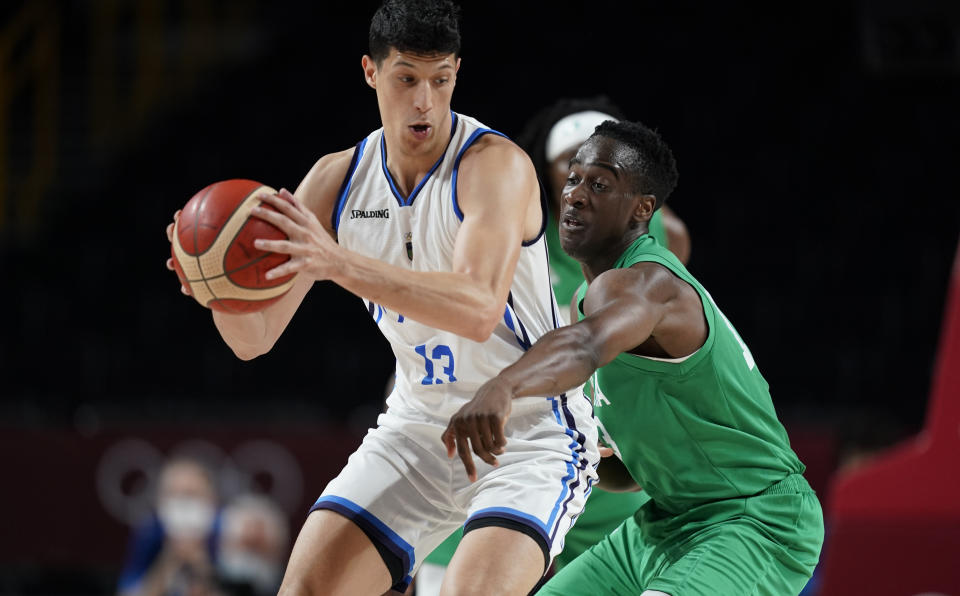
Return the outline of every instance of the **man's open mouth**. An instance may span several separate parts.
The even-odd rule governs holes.
[[[425,138],[429,134],[431,127],[429,124],[415,124],[408,127],[413,133],[416,137]]]
[[[568,214],[564,214],[561,219],[561,223],[566,227],[573,228],[579,228],[583,226],[583,222],[578,218]]]

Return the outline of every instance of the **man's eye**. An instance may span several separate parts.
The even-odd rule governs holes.
[[[435,84],[440,85],[446,84],[448,81],[448,79],[444,78],[440,79],[436,79],[435,81]]]
[[[403,76],[399,77],[399,80],[404,83],[409,83],[413,81],[413,78],[408,76]]]
[[[566,186],[570,186],[574,185],[578,183],[578,178],[574,175],[570,175],[566,180]]]
[[[594,182],[592,185],[594,189],[598,191],[602,191],[606,189],[608,187],[607,186],[603,184],[598,182]]]

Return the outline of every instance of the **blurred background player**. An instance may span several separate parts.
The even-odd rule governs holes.
[[[755,594],[783,596],[800,593],[816,566],[823,538],[823,517],[817,497],[802,476],[803,469],[776,414],[767,385],[747,347],[710,296],[677,259],[647,234],[647,222],[675,188],[678,176],[672,152],[657,134],[639,123],[609,121],[601,124],[575,155],[563,193],[560,235],[564,250],[582,263],[586,281],[576,295],[578,322],[547,334],[515,363],[486,384],[451,420],[459,432],[469,432],[470,420],[504,416],[514,398],[539,391],[557,391],[592,379],[593,402],[612,456],[601,463],[600,479],[625,491],[640,485],[652,498],[601,543],[594,545],[550,580],[540,594],[641,594],[647,596],[694,594]]]
[[[514,404],[515,421],[471,437],[455,436],[447,430],[449,418],[483,384],[560,321],[549,280],[544,233],[547,215],[533,166],[520,147],[472,118],[451,112],[450,103],[460,63],[458,11],[449,1],[388,1],[376,11],[370,27],[370,54],[361,59],[367,84],[375,90],[383,125],[351,149],[321,157],[295,192],[260,197],[277,211],[258,208],[252,213],[284,230],[289,241],[256,241],[257,248],[291,255],[291,260],[267,273],[267,279],[296,272],[297,282],[287,295],[262,311],[242,316],[214,312],[214,321],[224,340],[240,358],[249,359],[271,350],[316,280],[331,280],[365,300],[397,358],[396,388],[388,400],[389,409],[314,505],[293,548],[281,591],[378,595],[391,588],[404,591],[422,558],[460,525],[466,530],[444,580],[444,591],[453,594],[527,594],[550,565],[594,480],[598,453],[592,408],[579,389],[560,395],[538,397]],[[501,457],[502,465],[465,469],[449,461],[455,453],[506,444],[510,444]]]
[[[283,574],[284,564],[289,553],[290,541],[287,519],[277,504],[267,497],[251,494],[244,494],[231,499],[223,509],[216,564],[216,573],[220,590],[232,596],[263,596],[277,593]]]
[[[156,498],[156,512],[142,525],[135,530],[131,540],[126,561],[118,583],[118,592],[125,596],[148,596],[174,594],[215,594],[216,586],[214,565],[220,528],[217,491],[210,472],[200,461],[178,457],[165,462],[160,474]]]
[[[603,120],[620,120],[624,118],[623,111],[604,96],[588,98],[564,98],[545,108],[531,118],[517,138],[517,142],[530,156],[549,198],[550,220],[546,232],[550,261],[551,280],[563,320],[569,324],[571,299],[584,280],[580,264],[561,249],[558,233],[561,196],[569,169],[569,162],[580,146]],[[649,497],[643,492],[610,493],[594,486],[584,511],[566,537],[563,550],[554,560],[554,570],[558,571],[590,546],[598,542],[634,513]],[[649,223],[649,234],[663,246],[670,249],[682,263],[687,264],[691,245],[686,226],[668,207],[664,206],[655,212]],[[417,596],[434,596],[439,593],[443,572],[453,555],[462,533],[459,529],[427,557],[416,578],[415,587]]]

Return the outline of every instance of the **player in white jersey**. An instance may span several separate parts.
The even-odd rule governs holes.
[[[270,350],[316,280],[332,280],[362,298],[397,356],[397,381],[387,409],[338,477],[328,485],[305,522],[290,559],[281,593],[380,594],[390,588],[402,591],[422,559],[457,527],[464,526],[465,536],[449,567],[442,591],[447,594],[527,594],[545,572],[596,479],[596,430],[591,408],[579,391],[514,401],[511,417],[502,425],[473,420],[470,435],[448,423],[480,387],[559,322],[551,287],[544,239],[545,207],[531,161],[515,144],[471,118],[451,112],[450,103],[460,62],[457,9],[447,0],[389,0],[375,13],[370,30],[370,54],[362,59],[366,81],[376,92],[383,126],[349,150],[321,157],[294,193],[262,197],[279,211],[258,210],[254,214],[282,228],[289,241],[257,241],[259,248],[292,255],[268,277],[297,273],[296,286],[278,302],[257,314],[235,315],[214,312],[216,328],[239,357],[249,359]],[[472,452],[493,454],[467,471],[454,455]]]

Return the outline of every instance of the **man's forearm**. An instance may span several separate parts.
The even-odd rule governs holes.
[[[298,279],[294,285],[280,300],[261,311],[247,314],[230,314],[213,311],[214,323],[221,336],[238,358],[248,360],[266,353],[272,348],[294,315],[314,282],[304,279]]]
[[[213,311],[213,317],[214,323],[221,336],[237,357],[244,360],[249,360],[266,352],[264,348],[266,333],[266,324],[262,313],[234,314],[227,314]]]
[[[596,369],[599,363],[597,354],[591,345],[588,326],[575,324],[551,331],[535,343],[518,361],[504,369],[499,376],[510,388],[514,397],[520,397],[542,395],[556,395],[586,382]]]
[[[332,278],[339,286],[425,325],[452,332],[475,341],[486,341],[503,314],[506,298],[495,297],[493,288],[477,283],[467,273],[410,271],[355,253],[345,253],[340,273]]]

